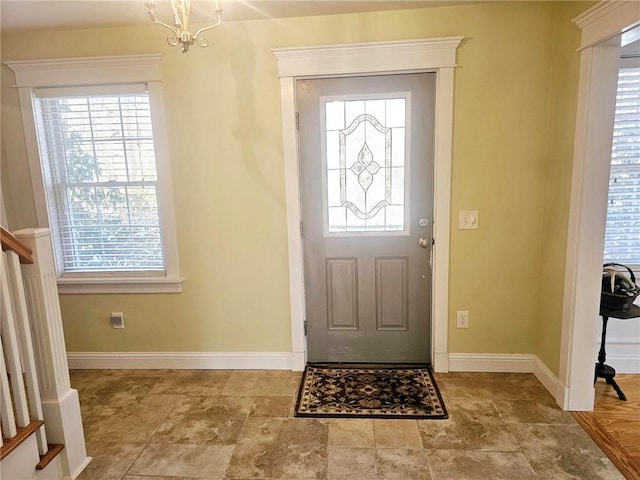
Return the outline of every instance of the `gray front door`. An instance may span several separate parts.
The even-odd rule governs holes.
[[[384,362],[428,363],[430,359],[430,299],[431,283],[430,260],[432,240],[435,73],[412,74],[305,80],[298,80],[296,94],[299,116],[306,312],[307,318],[308,360],[318,362]]]

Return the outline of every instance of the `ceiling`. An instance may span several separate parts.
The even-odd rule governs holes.
[[[42,29],[95,28],[105,27],[147,25],[149,20],[144,0],[0,0],[0,26],[3,31]],[[322,0],[222,0],[223,19],[228,21],[301,16],[322,15],[444,6],[478,2],[466,1],[432,0],[375,0],[371,1],[357,0],[342,1]],[[209,22],[213,17],[213,0],[192,0],[193,9],[192,22]],[[162,19],[170,19],[170,11],[168,0],[156,0],[156,15]]]

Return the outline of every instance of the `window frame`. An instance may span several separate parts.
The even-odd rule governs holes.
[[[619,71],[624,70],[622,69],[640,68],[640,56],[636,55],[630,56],[622,56],[620,60]],[[621,166],[611,164],[609,178],[609,182],[611,182],[611,176],[615,173],[617,174],[624,173],[624,168],[620,168]],[[606,233],[608,229],[610,193],[610,186],[609,191],[607,205],[607,215],[605,227],[605,248],[606,250],[607,242]],[[640,273],[640,262],[638,263],[631,263],[625,264],[636,273]],[[606,262],[615,261],[610,259],[605,259],[602,261]],[[615,118],[614,120],[614,129],[615,127]],[[611,156],[613,159],[613,150]],[[616,101],[616,109],[617,107],[617,99]]]
[[[35,90],[50,87],[81,87],[101,85],[134,84],[145,84],[149,95],[158,181],[157,197],[165,261],[165,273],[151,272],[99,272],[58,274],[58,289],[61,294],[96,293],[172,293],[181,292],[184,279],[180,276],[170,164],[165,111],[161,82],[163,56],[159,54],[77,58],[4,62],[15,74],[21,110],[38,226],[50,228],[45,193],[46,186],[39,151],[37,129],[35,118]]]

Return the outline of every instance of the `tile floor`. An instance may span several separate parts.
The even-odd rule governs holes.
[[[436,378],[450,415],[448,420],[297,419],[292,417],[300,373],[284,371],[138,370],[75,370],[71,372],[72,386],[79,390],[88,452],[94,459],[78,480],[141,480],[242,479],[413,480],[611,480],[624,478],[576,423],[570,414],[561,411],[534,376],[526,374],[439,374]]]

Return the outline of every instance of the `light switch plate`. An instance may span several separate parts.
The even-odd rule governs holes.
[[[459,229],[478,229],[478,219],[479,221],[478,211],[460,211],[459,216]]]
[[[124,328],[124,322],[123,313],[121,312],[112,312],[110,316],[110,321],[112,328]]]

